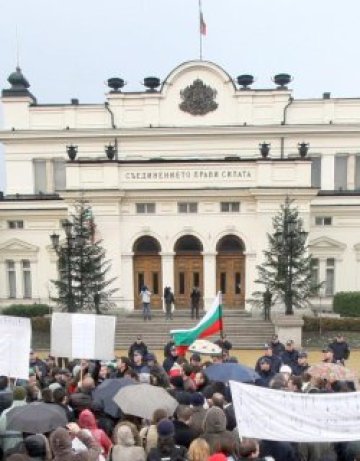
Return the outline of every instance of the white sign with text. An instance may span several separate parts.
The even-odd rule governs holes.
[[[12,378],[25,379],[29,379],[29,357],[31,345],[31,324],[30,319],[26,318],[7,316],[0,316],[0,375],[4,375]]]

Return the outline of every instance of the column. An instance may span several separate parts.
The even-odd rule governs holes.
[[[134,304],[134,271],[133,260],[134,252],[129,253],[121,254],[121,266],[120,271],[121,289],[123,301],[123,308],[130,311],[133,311],[135,307]]]
[[[203,252],[203,278],[204,284],[203,282],[204,290],[203,296],[204,304],[204,310],[207,311],[211,306],[216,295],[216,252],[210,253],[212,252]]]
[[[251,298],[253,292],[259,289],[259,286],[254,282],[257,277],[257,273],[256,266],[257,263],[256,258],[256,252],[245,252],[245,286],[242,286],[242,289],[245,290],[245,310],[250,312],[252,308],[251,304],[247,303],[247,299]]]
[[[166,286],[170,286],[173,292],[175,288],[174,285],[174,258],[175,252],[160,252],[161,260],[162,283],[163,291]],[[176,298],[175,300],[175,308],[176,306]],[[160,295],[163,299],[163,294]],[[163,303],[165,301],[162,299]]]
[[[347,163],[347,189],[350,190],[354,190],[355,188],[355,174],[356,162],[356,158],[355,154],[351,154],[348,156]]]

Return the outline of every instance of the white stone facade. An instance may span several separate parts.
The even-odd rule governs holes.
[[[360,280],[360,99],[322,99],[296,100],[289,89],[239,90],[225,71],[211,62],[192,61],[181,65],[167,76],[158,92],[127,93],[109,92],[105,105],[95,104],[40,105],[34,102],[30,93],[3,93],[2,105],[4,124],[0,132],[0,140],[5,146],[7,184],[4,199],[0,203],[0,304],[5,305],[15,302],[47,302],[52,289],[50,280],[56,278],[56,256],[51,248],[49,236],[53,231],[61,232],[61,220],[65,219],[74,200],[83,198],[91,202],[98,231],[112,263],[111,276],[117,277],[114,284],[118,290],[114,297],[117,307],[131,310],[137,307],[136,290],[139,274],[134,267],[134,246],[140,237],[153,237],[159,244],[160,278],[157,282],[160,297],[164,286],[180,287],[181,270],[177,271],[176,244],[182,236],[195,236],[201,244],[200,275],[205,307],[209,306],[221,282],[218,254],[218,243],[224,236],[237,236],[242,243],[244,267],[241,271],[241,295],[246,303],[255,287],[256,265],[262,262],[262,251],[267,245],[266,233],[272,230],[272,218],[287,194],[296,201],[309,234],[310,249],[316,261],[319,281],[327,280],[327,291],[319,302],[328,306],[335,292],[358,290]],[[204,115],[192,115],[180,110],[181,92],[198,78],[216,91],[217,109]],[[118,160],[108,162],[103,147],[116,139],[118,144]],[[309,159],[299,159],[297,145],[304,141],[310,144]],[[74,162],[67,161],[66,148],[70,143],[78,146],[78,156]],[[260,158],[259,142],[271,143],[270,159]],[[197,212],[179,213],[179,204],[197,203]],[[239,203],[237,210],[224,211],[222,203]],[[139,204],[143,204],[144,212],[139,212]]]

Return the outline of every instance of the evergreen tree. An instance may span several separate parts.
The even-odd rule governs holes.
[[[268,288],[272,295],[272,303],[282,301],[285,305],[285,314],[290,316],[294,313],[293,308],[299,308],[309,304],[309,298],[316,293],[317,287],[313,281],[311,266],[311,257],[306,246],[307,234],[304,230],[302,220],[299,216],[298,209],[293,205],[293,201],[287,197],[279,212],[273,219],[273,234],[267,234],[268,240],[268,249],[264,250],[264,262],[257,266],[258,276],[255,283],[263,286],[263,290],[256,291],[252,294],[253,299],[249,301],[258,306],[263,304],[264,294]]]
[[[117,290],[108,288],[115,278],[106,281],[106,276],[111,267],[110,262],[105,259],[105,251],[101,244],[101,240],[96,242],[95,235],[96,227],[90,206],[83,201],[76,202],[74,213],[70,217],[70,230],[65,243],[57,246],[59,279],[53,282],[58,292],[58,297],[52,299],[58,304],[62,310],[69,312],[94,311],[98,314],[111,305],[111,295]]]

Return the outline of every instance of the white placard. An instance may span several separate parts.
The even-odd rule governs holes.
[[[112,316],[85,314],[54,313],[52,316],[51,341],[51,354],[57,357],[62,357],[103,360],[112,360],[114,357],[114,351],[115,331],[116,317]]]
[[[306,394],[269,389],[231,381],[230,384],[238,429],[240,437],[249,437],[275,441],[310,442],[334,442],[360,440],[360,392],[321,394]]]
[[[7,316],[0,315],[0,375],[4,375],[9,377],[23,379],[28,379],[29,375],[29,358],[31,343],[31,324],[30,319],[26,318]]]

